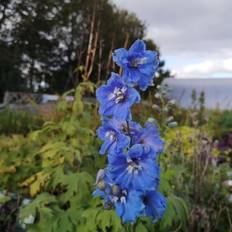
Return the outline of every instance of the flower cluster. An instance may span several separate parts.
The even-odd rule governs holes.
[[[104,204],[105,208],[115,208],[117,213],[121,218],[123,222],[129,222],[134,223],[139,216],[149,216],[155,221],[161,218],[166,208],[166,200],[158,191],[160,175],[160,170],[157,161],[157,156],[163,151],[163,142],[160,137],[158,127],[153,123],[147,122],[144,127],[133,121],[132,122],[131,108],[133,104],[141,102],[139,93],[136,89],[146,90],[153,80],[154,75],[159,63],[156,52],[146,50],[145,44],[142,40],[138,40],[127,50],[123,48],[115,50],[113,55],[113,59],[123,70],[122,76],[112,73],[110,78],[106,84],[98,88],[96,93],[97,99],[100,103],[99,112],[102,118],[102,126],[98,128],[97,132],[99,137],[103,142],[100,151],[101,155],[107,154],[108,158],[108,164],[106,168],[99,170],[96,180],[96,190],[93,196],[101,196],[104,200]]]

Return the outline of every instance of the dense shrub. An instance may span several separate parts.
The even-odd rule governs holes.
[[[10,108],[6,108],[0,111],[0,134],[6,134],[4,135],[15,134],[25,134],[29,132],[30,131],[37,129],[42,126],[43,121],[41,117],[37,115],[35,115],[29,112],[11,109]]]

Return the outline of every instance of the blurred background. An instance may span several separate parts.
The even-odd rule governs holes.
[[[127,47],[133,41],[138,38],[144,38],[147,33],[147,27],[144,21],[140,19],[133,13],[125,9],[119,9],[113,2],[107,1],[93,2],[95,1],[43,1],[37,2],[32,0],[26,1],[4,1],[1,4],[0,25],[1,35],[0,39],[1,43],[0,80],[0,95],[2,100],[6,90],[11,91],[18,91],[56,93],[62,93],[76,86],[81,80],[83,75],[87,76],[94,82],[105,80],[111,71],[115,69],[111,59],[111,55],[114,49],[120,47]],[[148,39],[148,47],[151,49],[158,49],[157,45],[154,40]],[[169,72],[164,69],[160,70],[162,76],[169,76]],[[162,62],[160,66],[165,66]]]
[[[166,147],[160,158],[161,174],[160,191],[167,197],[168,207],[162,220],[154,224],[146,218],[141,218],[137,224],[137,232],[151,231],[232,232],[232,43],[231,16],[232,0],[197,0],[193,1],[175,0],[55,0],[0,0],[0,202],[0,232],[27,232],[77,232],[124,232],[128,231],[127,225],[123,225],[112,210],[104,211],[100,199],[92,199],[96,172],[106,161],[104,157],[99,157],[98,152],[101,143],[96,136],[96,130],[100,123],[95,95],[96,88],[107,80],[111,72],[120,72],[119,68],[112,62],[112,52],[120,47],[128,48],[138,38],[144,40],[148,49],[158,51],[160,64],[155,76],[154,85],[142,94],[143,102],[133,108],[134,118],[143,125],[146,121],[157,122]]]

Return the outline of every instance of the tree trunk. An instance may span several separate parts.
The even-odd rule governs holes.
[[[93,38],[94,33],[94,29],[96,14],[96,1],[95,1],[93,9],[92,19],[91,21],[90,32],[88,46],[86,58],[85,65],[85,70],[84,75],[87,79],[89,65],[92,48]]]
[[[97,82],[99,83],[101,79],[101,75],[102,65],[102,45],[103,41],[101,39],[99,42],[99,53],[98,57],[99,61],[98,65],[98,69]]]

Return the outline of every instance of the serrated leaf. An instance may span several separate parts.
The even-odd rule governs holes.
[[[39,172],[27,179],[21,184],[20,185],[20,186],[25,187],[29,187],[30,193],[30,194],[33,198],[39,191],[40,193],[41,188],[43,188],[46,184],[50,176],[50,173],[48,172],[42,171],[40,172]]]

